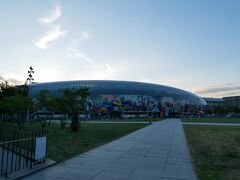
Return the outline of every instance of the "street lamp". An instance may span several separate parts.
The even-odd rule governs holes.
[[[32,74],[34,73],[33,67],[31,66],[30,65],[28,72],[27,85],[28,83],[29,87],[34,79]]]
[[[32,66],[30,66],[28,72],[28,78],[26,79],[26,83],[28,86],[28,91],[30,91],[30,86],[34,80],[33,75],[31,75],[35,72],[34,71]],[[27,117],[27,121],[29,121],[29,105],[28,103]],[[29,95],[29,92],[28,93]]]

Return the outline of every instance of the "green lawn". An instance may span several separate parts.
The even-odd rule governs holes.
[[[205,122],[220,123],[240,123],[240,118],[230,118],[222,117],[224,118],[220,117],[222,118],[184,118],[180,119],[183,121],[181,122]]]
[[[187,137],[188,142],[193,158],[197,170],[198,178],[201,180],[213,180],[217,179],[228,180],[235,180],[240,179],[240,127],[236,127],[202,126],[184,125],[184,129]]]
[[[144,124],[95,124],[82,123],[79,132],[71,132],[70,128],[61,129],[59,124],[52,123],[48,128],[48,158],[52,159],[56,161],[63,161],[78,155],[89,150],[109,142],[121,137],[134,131],[147,126]],[[32,129],[40,129],[40,125],[36,122],[32,127]]]
[[[90,121],[97,122],[105,121],[110,122],[151,122],[149,121],[154,122],[155,122],[165,119],[163,118],[131,118],[127,119],[101,119],[97,120],[99,119],[94,120],[90,120]]]

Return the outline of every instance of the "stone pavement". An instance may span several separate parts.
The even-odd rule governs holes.
[[[52,179],[65,180],[69,179],[74,180],[83,180],[87,179],[102,180],[118,180],[122,179],[135,180],[165,180],[184,179],[195,180],[196,178],[191,160],[191,156],[188,149],[184,133],[180,119],[168,119],[153,124],[132,133],[120,139],[114,141],[64,162],[57,165],[24,178],[26,180],[41,180]]]

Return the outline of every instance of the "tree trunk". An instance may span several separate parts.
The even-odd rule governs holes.
[[[71,125],[71,129],[73,132],[77,132],[79,128],[78,125],[78,113],[73,113]]]
[[[61,127],[63,130],[66,126],[67,120],[66,119],[66,115],[65,113],[63,118],[61,118]]]

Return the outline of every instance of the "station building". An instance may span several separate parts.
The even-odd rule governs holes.
[[[30,90],[30,94],[33,98],[39,90],[47,89],[55,96],[61,96],[60,89],[71,89],[88,88],[90,95],[87,101],[86,110],[92,114],[97,116],[106,115],[133,116],[174,116],[182,114],[195,114],[200,111],[204,111],[204,106],[206,105],[206,101],[200,97],[190,92],[176,88],[157,84],[139,82],[129,81],[96,80],[78,80],[74,81],[63,81],[55,82],[35,83],[31,85]]]

